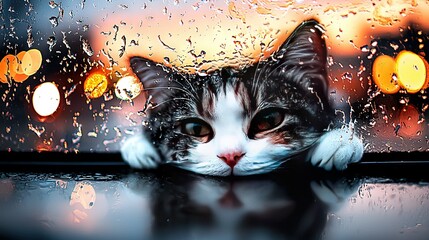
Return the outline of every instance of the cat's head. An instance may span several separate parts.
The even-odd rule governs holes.
[[[327,90],[326,48],[321,27],[314,19],[303,23],[295,30],[281,47],[267,60],[261,61],[257,65],[241,70],[225,68],[205,76],[183,74],[143,58],[134,57],[129,60],[133,70],[143,83],[148,94],[152,97],[153,107],[148,113],[149,124],[146,134],[166,157],[165,161],[184,169],[203,174],[216,176],[263,174],[278,168],[284,162],[309,148],[317,139],[330,122],[331,110],[328,100]]]

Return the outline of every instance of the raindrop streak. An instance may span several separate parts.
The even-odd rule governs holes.
[[[124,4],[120,4],[119,7],[125,10],[126,9],[128,9],[128,5]]]
[[[55,37],[54,36],[50,36],[47,40],[47,44],[49,45],[49,51],[52,51],[54,46],[55,46],[57,41]]]
[[[34,43],[34,39],[32,33],[32,26],[29,25],[27,28],[27,42],[28,48],[31,48]]]
[[[93,56],[94,52],[91,47],[89,41],[87,39],[83,39],[82,42],[82,46],[85,53],[89,56]]]
[[[115,42],[117,38],[117,34],[119,29],[120,28],[116,25],[113,26],[114,32],[113,42],[114,40]]]
[[[66,38],[66,32],[61,32],[63,36],[63,43],[66,47],[67,49],[71,49],[69,44],[68,43],[67,39]]]
[[[162,36],[158,35],[158,38],[162,45],[168,49],[173,51],[177,50],[175,48],[171,47],[162,41],[161,37]]]
[[[122,44],[119,50],[119,57],[121,58],[125,52],[126,48],[126,38],[124,34],[121,38],[122,42]]]

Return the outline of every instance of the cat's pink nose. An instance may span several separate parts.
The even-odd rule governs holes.
[[[239,160],[246,154],[244,153],[239,151],[237,152],[230,152],[219,155],[217,155],[217,157],[224,161],[224,162],[232,168],[236,165]]]

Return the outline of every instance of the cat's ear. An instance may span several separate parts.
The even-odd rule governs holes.
[[[171,89],[168,87],[171,85],[171,81],[169,80],[170,74],[172,70],[167,68],[160,64],[144,58],[140,57],[130,57],[130,65],[132,69],[136,76],[140,79],[143,84],[144,88],[147,93],[147,96],[152,95],[152,102],[159,103],[165,100],[170,95]]]
[[[324,37],[324,28],[315,20],[307,20],[302,23],[293,31],[285,42],[281,45],[279,49],[272,57],[277,60],[281,61],[285,61],[289,60],[291,65],[316,65],[312,67],[322,68],[320,70],[326,72],[326,67],[327,55]]]
[[[265,74],[281,76],[286,81],[293,82],[297,85],[301,85],[303,89],[310,90],[317,93],[327,105],[328,78],[327,80],[327,52],[324,37],[324,28],[315,20],[309,20],[304,22],[295,29],[281,46],[277,52],[272,55],[271,59],[268,59],[267,64],[261,69]]]

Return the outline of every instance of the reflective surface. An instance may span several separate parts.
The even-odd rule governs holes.
[[[288,173],[267,177],[229,179],[211,178],[174,171],[148,172],[133,172],[123,171],[119,174],[95,173],[0,173],[0,228],[2,236],[15,239],[426,239],[429,234],[429,185],[427,181],[415,180],[359,177],[319,174],[308,178],[298,174]]]

